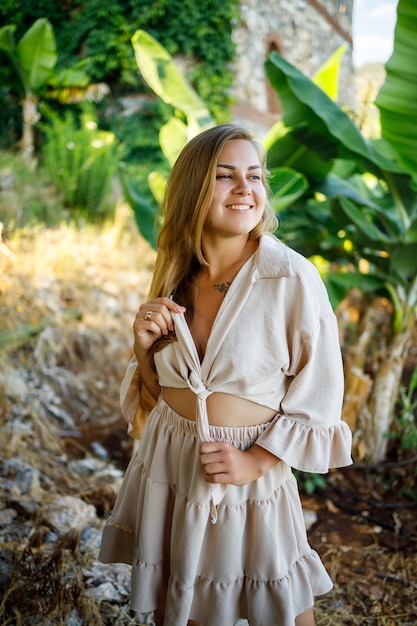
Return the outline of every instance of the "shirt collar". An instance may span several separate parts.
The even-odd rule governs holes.
[[[254,262],[259,278],[278,277],[288,277],[292,275],[292,271],[288,247],[280,241],[276,236],[271,233],[265,233],[261,235],[258,248],[255,254]]]

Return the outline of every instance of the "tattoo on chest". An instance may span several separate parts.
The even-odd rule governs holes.
[[[215,284],[213,285],[214,289],[221,293],[225,296],[231,284],[231,282],[224,282],[226,283]]]

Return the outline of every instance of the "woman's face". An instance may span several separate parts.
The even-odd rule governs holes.
[[[217,164],[213,198],[206,219],[204,230],[204,234],[219,235],[227,237],[246,234],[253,230],[262,218],[266,200],[266,192],[262,179],[262,170],[257,151],[250,141],[237,139],[228,141],[220,152]]]

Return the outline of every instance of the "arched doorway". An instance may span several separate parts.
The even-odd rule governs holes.
[[[277,95],[275,91],[271,86],[268,80],[266,78],[266,87],[267,105],[267,109],[268,113],[279,114],[281,111],[280,103]],[[266,58],[271,53],[275,51],[279,54],[283,54],[281,53],[282,47],[278,36],[273,34],[268,36],[266,44]]]

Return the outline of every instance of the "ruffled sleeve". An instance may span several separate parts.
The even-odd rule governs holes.
[[[343,367],[335,315],[331,313],[320,319],[313,333],[309,336],[295,335],[292,345],[293,357],[287,372],[289,383],[278,413],[269,426],[258,439],[256,443],[296,469],[308,472],[327,473],[330,468],[347,466],[351,464],[351,432],[347,424],[341,420],[344,385]]]
[[[138,365],[136,358],[133,356],[129,363],[120,387],[120,402],[122,414],[128,422],[128,434],[133,438],[140,439],[148,416],[156,402],[141,381]]]
[[[258,439],[256,443],[274,454],[293,468],[304,471],[325,474],[331,468],[347,466],[353,462],[350,455],[351,445],[351,433],[348,426],[344,421],[332,426],[320,428],[313,428],[283,415],[278,415],[271,424]]]

